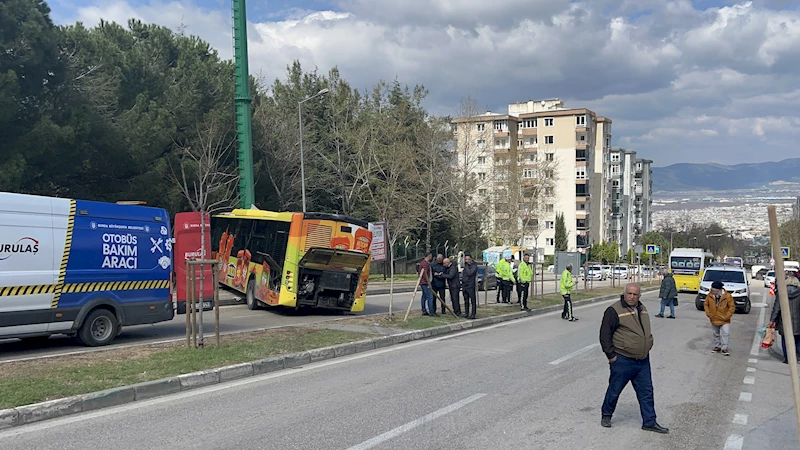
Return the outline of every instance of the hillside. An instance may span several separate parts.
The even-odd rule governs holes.
[[[729,166],[711,163],[704,164],[690,163],[681,163],[663,167],[653,167],[653,191],[681,191],[704,190],[714,191],[755,188],[779,181],[794,182],[800,182],[800,158],[792,158],[777,162],[771,162],[740,164]]]

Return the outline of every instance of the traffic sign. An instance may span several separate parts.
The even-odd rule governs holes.
[[[781,252],[783,260],[784,259],[789,259],[790,257],[790,247],[786,246],[788,247],[781,247]]]
[[[660,253],[660,249],[659,246],[652,244],[648,244],[646,247],[646,253],[649,254],[656,254]]]

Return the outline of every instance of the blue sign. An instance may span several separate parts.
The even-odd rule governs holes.
[[[646,247],[646,253],[649,254],[659,254],[660,252],[660,247],[652,244],[648,244]]]
[[[786,246],[788,247],[781,247],[781,252],[782,258],[786,259],[790,258],[790,247]]]

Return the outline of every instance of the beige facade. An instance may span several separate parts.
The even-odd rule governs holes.
[[[608,177],[606,163],[611,134],[611,120],[598,116],[591,110],[580,108],[568,109],[560,99],[511,103],[505,115],[489,113],[473,117],[458,118],[453,122],[457,146],[459,170],[475,174],[478,201],[487,206],[486,231],[496,238],[502,236],[505,244],[520,244],[531,249],[538,248],[546,255],[554,255],[555,219],[556,213],[563,213],[567,231],[569,251],[584,251],[592,242],[604,239],[608,229]],[[518,185],[534,185],[539,177],[552,177],[554,189],[539,196],[544,206],[534,225],[529,221],[527,228],[521,218],[525,213],[521,210],[515,218],[513,208],[508,208],[508,187]],[[517,221],[518,237],[507,236],[504,232],[510,221]]]

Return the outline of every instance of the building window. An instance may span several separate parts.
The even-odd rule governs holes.
[[[544,118],[544,124],[546,127],[550,127],[554,126],[554,119],[552,118]]]
[[[508,121],[506,120],[496,120],[498,121],[494,121],[494,130],[500,132],[507,132],[508,130]]]
[[[551,136],[545,136],[545,144],[554,144],[554,136],[550,135]]]
[[[548,188],[545,188],[545,195],[550,196],[552,196],[554,193],[554,189],[550,187],[546,187]]]
[[[486,164],[486,157],[483,156],[480,156],[477,158],[478,164]]]
[[[586,204],[584,203],[578,203],[578,209],[581,210],[585,210],[586,208]]]
[[[546,161],[554,161],[554,153],[546,153]]]
[[[619,162],[620,160],[620,154],[618,153],[612,153],[611,156],[611,161],[614,162]]]
[[[495,148],[508,148],[508,139],[503,138],[501,139],[495,139]]]
[[[611,167],[611,169],[612,175],[616,175],[619,174],[620,170],[619,171],[620,167],[617,165],[615,165]]]
[[[482,149],[483,148],[485,147],[485,140],[481,139],[478,139],[476,143],[477,147]]]
[[[537,161],[537,153],[533,152],[535,153],[528,153],[527,157],[528,161]]]
[[[486,195],[487,191],[486,189],[479,189],[478,191],[479,195],[484,196]]]
[[[521,122],[524,129],[525,128],[537,128],[537,122],[538,122],[536,118],[532,118],[530,119],[525,119]]]
[[[550,213],[554,212],[554,205],[552,204],[547,204],[546,207],[546,212]]]
[[[482,172],[481,172],[479,173],[478,174],[478,179],[482,181],[486,179],[486,173]]]
[[[576,191],[576,196],[580,197],[584,197],[588,195],[588,185],[586,184],[576,184],[576,188],[575,193]]]
[[[577,126],[581,126],[585,127],[586,123],[586,116],[584,115],[580,115],[582,116],[577,116],[577,123],[576,121]]]
[[[476,128],[478,132],[484,132],[485,130],[485,123],[480,123],[476,125]]]
[[[614,180],[612,183],[612,187],[614,188],[618,188],[620,187],[620,183],[619,180]]]
[[[535,178],[535,170],[530,168],[527,168],[523,169],[523,178],[528,179],[529,179]]]
[[[551,169],[549,169],[544,171],[545,178],[550,179],[554,178],[554,171]]]
[[[587,227],[587,220],[585,219],[576,219],[576,228],[579,230],[585,230]]]
[[[576,161],[586,161],[587,159],[587,151],[584,149],[577,149],[576,152]]]
[[[533,137],[528,137],[528,144],[532,146],[537,146],[538,144],[538,136],[531,136]]]
[[[579,180],[585,180],[586,178],[586,167],[584,166],[580,166],[576,167],[576,179]]]
[[[554,221],[546,221],[545,224],[545,228],[548,229],[554,229]]]
[[[554,246],[554,238],[546,238],[545,242],[547,246]]]
[[[523,146],[523,139],[518,139],[518,148],[522,148]]]

